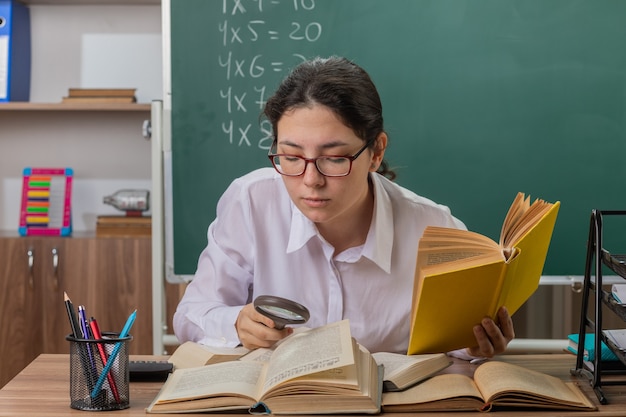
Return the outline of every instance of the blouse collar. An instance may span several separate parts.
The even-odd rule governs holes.
[[[393,212],[390,198],[382,183],[383,179],[376,173],[369,173],[373,185],[374,199],[374,210],[370,227],[365,243],[361,248],[361,255],[371,260],[387,273],[391,272],[391,262],[393,246]],[[295,252],[305,246],[310,239],[316,236],[322,241],[327,244],[318,231],[314,223],[310,220],[290,201],[292,209],[292,215],[289,240],[287,247],[287,253]]]

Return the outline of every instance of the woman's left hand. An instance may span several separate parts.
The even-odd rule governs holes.
[[[496,355],[504,352],[508,344],[515,336],[513,323],[506,307],[501,307],[497,315],[499,325],[494,322],[491,318],[487,317],[482,320],[480,325],[474,326],[473,331],[478,345],[467,349],[468,353],[473,356],[490,358]]]

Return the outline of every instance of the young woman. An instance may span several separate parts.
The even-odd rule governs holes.
[[[291,329],[276,330],[273,321],[255,311],[251,303],[258,295],[274,295],[293,300],[307,307],[311,314],[307,327],[314,327],[347,318],[350,322],[352,335],[370,351],[406,352],[408,346],[411,304],[418,242],[426,226],[465,227],[447,208],[415,194],[391,181],[395,176],[383,159],[388,139],[383,127],[382,106],[376,87],[364,69],[343,58],[333,57],[304,62],[293,70],[266,104],[264,113],[273,126],[274,142],[268,154],[274,168],[259,169],[233,181],[218,203],[216,220],[208,227],[208,244],[200,256],[197,271],[174,315],[174,330],[180,341],[191,340],[206,344],[226,346],[267,347],[289,334]],[[489,317],[474,326],[477,345],[466,350],[471,355],[489,357],[504,350],[515,335],[509,313],[503,308],[499,313],[499,327]]]

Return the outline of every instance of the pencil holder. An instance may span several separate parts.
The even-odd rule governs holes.
[[[129,407],[129,343],[132,339],[132,335],[120,338],[118,333],[103,333],[102,339],[84,339],[76,338],[71,335],[65,337],[70,343],[70,407],[78,410],[95,411],[122,410]]]

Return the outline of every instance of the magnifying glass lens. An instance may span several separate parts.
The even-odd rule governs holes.
[[[306,320],[303,316],[293,311],[287,310],[286,309],[274,306],[263,305],[259,305],[258,308],[268,313],[286,320]]]
[[[310,316],[308,309],[302,305],[294,301],[275,296],[265,295],[260,295],[254,301],[254,306],[257,311],[274,321],[276,329],[282,329],[287,324],[301,324],[306,322]]]

